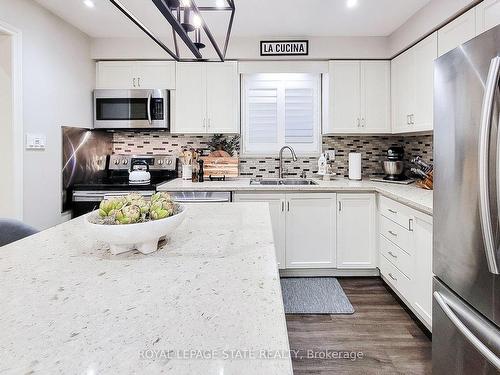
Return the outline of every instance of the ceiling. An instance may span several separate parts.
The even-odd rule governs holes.
[[[236,12],[232,36],[241,37],[303,37],[326,36],[388,36],[430,0],[358,0],[358,5],[352,8],[346,6],[347,0],[235,0]],[[93,0],[95,7],[91,9],[84,5],[82,0],[35,0],[40,4],[82,31],[92,37],[134,37],[143,36],[142,32],[134,25],[107,0]],[[121,2],[158,35],[167,35],[172,31],[167,27],[167,23],[150,0],[121,0]],[[228,18],[220,11],[217,16],[206,17],[206,22],[215,35],[223,35],[227,27]],[[195,0],[199,6],[215,0]]]

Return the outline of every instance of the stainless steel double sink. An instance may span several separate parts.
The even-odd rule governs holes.
[[[250,185],[273,186],[278,186],[282,185],[286,186],[291,185],[298,186],[317,185],[317,182],[310,179],[250,179]]]

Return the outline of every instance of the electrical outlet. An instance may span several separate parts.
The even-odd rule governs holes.
[[[27,133],[26,136],[26,149],[29,150],[44,150],[46,145],[46,136],[44,135]]]
[[[327,154],[330,160],[335,160],[335,150],[327,150],[325,153]]]

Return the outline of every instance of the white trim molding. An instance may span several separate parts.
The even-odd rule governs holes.
[[[23,154],[24,150],[23,123],[23,98],[22,65],[22,32],[13,26],[0,20],[0,32],[7,34],[11,37],[12,59],[11,65],[12,73],[12,120],[13,130],[12,134],[13,150],[14,154],[13,159],[14,166],[13,170],[14,176],[14,206],[16,218],[23,220]]]

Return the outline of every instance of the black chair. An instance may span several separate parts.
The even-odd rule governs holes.
[[[0,247],[34,234],[38,232],[36,229],[21,222],[21,221],[9,219],[0,219]]]

